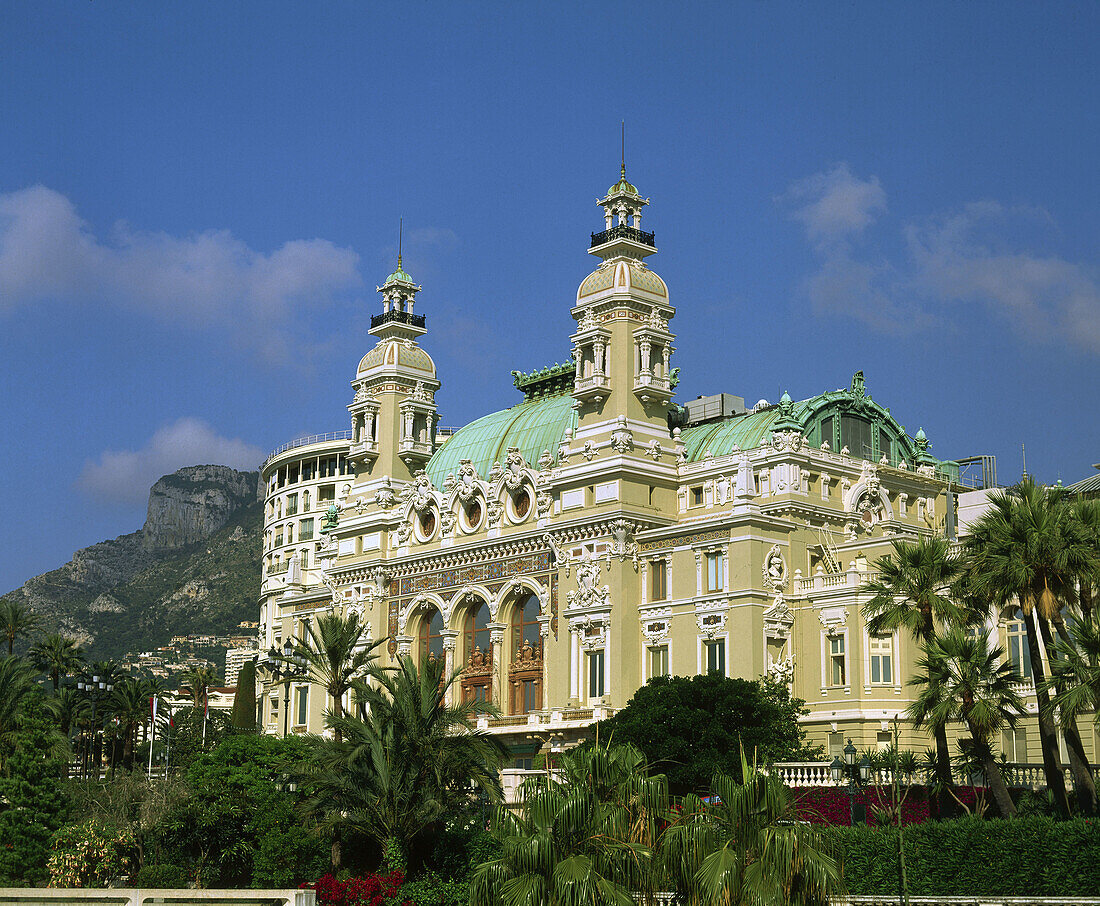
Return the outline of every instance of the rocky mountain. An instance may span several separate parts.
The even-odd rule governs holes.
[[[144,529],[76,551],[69,563],[30,580],[3,598],[17,598],[41,616],[44,626],[78,639],[91,659],[112,658],[165,644],[172,635],[190,633],[230,633],[243,620],[256,620],[262,526],[262,507],[258,472],[240,472],[224,466],[206,465],[185,468],[159,479],[151,490]]]

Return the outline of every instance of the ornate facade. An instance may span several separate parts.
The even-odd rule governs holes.
[[[359,611],[375,639],[386,637],[388,657],[441,658],[463,672],[454,694],[492,701],[503,716],[482,721],[523,751],[544,743],[577,739],[592,721],[623,706],[649,676],[717,671],[750,679],[768,674],[808,701],[810,737],[833,748],[848,738],[872,746],[906,703],[914,652],[906,638],[869,636],[861,617],[859,588],[892,539],[950,528],[950,488],[959,467],[933,458],[923,430],[912,436],[866,390],[861,372],[844,388],[797,401],[788,396],[746,409],[739,398],[725,395],[675,406],[673,305],[666,284],[646,263],[657,250],[653,233],[642,231],[642,209],[649,203],[624,176],[618,181],[600,201],[604,230],[592,234],[589,251],[599,264],[581,283],[571,313],[576,323],[569,362],[512,376],[524,400],[448,434],[438,429],[435,399],[441,380],[425,347],[426,318],[414,310],[421,287],[399,266],[380,288],[382,311],[371,320],[375,345],[362,357],[352,382],[349,431],[308,439],[275,452],[262,467],[267,496],[261,618],[264,648],[301,634],[304,622],[332,608]],[[298,731],[323,729],[324,691],[302,685],[292,692],[289,724]],[[264,725],[278,733],[280,685],[265,690]]]

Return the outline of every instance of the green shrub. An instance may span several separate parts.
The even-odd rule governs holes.
[[[178,889],[187,887],[188,879],[186,871],[180,866],[168,863],[145,865],[138,871],[135,881],[135,885],[140,888],[165,889]]]
[[[1034,816],[1005,821],[970,818],[905,827],[903,836],[909,894],[916,896],[1009,896],[1054,897],[1095,896],[1100,875],[1100,822],[1086,819],[1056,821],[1048,817]],[[854,827],[827,827],[823,832],[827,840],[836,844],[843,861],[844,876],[850,892],[856,895],[896,895],[898,891],[898,845],[896,828]]]

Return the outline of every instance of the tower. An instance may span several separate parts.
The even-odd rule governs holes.
[[[604,211],[605,230],[591,235],[589,253],[601,259],[599,266],[580,284],[572,314],[579,324],[572,338],[576,369],[573,395],[579,418],[578,437],[599,430],[599,426],[643,423],[667,439],[667,412],[676,382],[670,366],[673,336],[668,325],[675,313],[665,282],[646,265],[645,259],[657,251],[653,233],[641,230],[642,207],[650,204],[626,178],[625,162],[619,179],[597,203]]]
[[[417,338],[427,332],[424,314],[414,314],[416,295],[421,289],[403,269],[399,253],[397,268],[377,290],[382,295],[382,312],[372,317],[369,333],[378,338],[378,343],[361,359],[353,382],[354,398],[348,407],[352,421],[352,435],[348,457],[356,464],[360,483],[385,477],[408,482],[428,461],[434,452],[437,415],[434,394],[440,387],[433,359],[417,344]]]

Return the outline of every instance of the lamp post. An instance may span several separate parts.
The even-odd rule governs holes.
[[[289,695],[290,685],[293,680],[302,678],[307,675],[306,671],[307,663],[304,658],[294,653],[295,649],[288,638],[283,644],[281,651],[273,646],[267,653],[260,665],[264,670],[270,674],[274,683],[282,683],[284,688],[283,697],[283,710],[284,714],[283,737],[287,737],[288,729]]]
[[[834,783],[840,785],[846,778],[850,809],[850,824],[866,823],[866,806],[861,802],[857,810],[856,797],[858,792],[869,783],[872,767],[869,757],[866,754],[857,766],[856,761],[857,751],[850,738],[843,750],[843,760],[837,755],[830,765],[830,774]]]
[[[97,717],[98,704],[101,698],[106,698],[113,690],[113,684],[104,677],[93,675],[90,681],[79,680],[77,684],[78,690],[84,693],[90,698],[92,705],[90,750],[86,764],[84,775],[86,780],[89,768],[88,762],[96,762],[96,738],[98,730]],[[96,768],[96,779],[99,779],[98,762]]]

